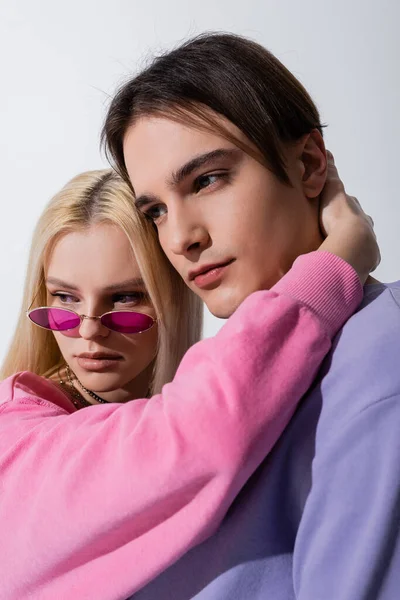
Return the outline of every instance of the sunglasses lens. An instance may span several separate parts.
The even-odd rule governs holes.
[[[130,334],[143,332],[151,328],[154,323],[154,319],[148,315],[136,312],[120,311],[115,311],[103,315],[101,319],[103,325],[104,325],[110,329],[120,333]]]
[[[56,308],[38,308],[30,311],[28,316],[33,323],[47,329],[55,331],[64,331],[74,329],[80,325],[80,317],[69,310]]]

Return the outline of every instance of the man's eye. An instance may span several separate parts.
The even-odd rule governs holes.
[[[161,205],[154,205],[149,207],[144,211],[143,215],[152,221],[155,222],[163,216],[167,211],[166,212],[166,207]]]
[[[194,182],[194,189],[195,193],[199,192],[203,189],[213,186],[217,183],[222,180],[229,180],[229,172],[221,172],[219,173],[215,173],[202,175],[196,178]]]

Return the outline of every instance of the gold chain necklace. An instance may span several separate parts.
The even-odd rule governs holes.
[[[86,400],[76,389],[74,385],[71,377],[70,370],[66,370],[67,382],[65,382],[60,373],[60,369],[58,369],[58,374],[59,382],[62,387],[77,409],[84,407],[91,406],[91,403]]]
[[[75,387],[73,381],[72,374],[74,376],[78,384],[81,388],[85,392],[98,402],[102,404],[107,404],[111,402],[104,399],[99,396],[94,392],[85,387],[71,370],[68,364],[66,364],[65,370],[67,378],[67,382],[63,380],[60,373],[60,368],[58,371],[59,382],[64,389],[66,388],[66,384],[68,382],[69,393],[67,392],[71,399],[73,403],[78,409],[83,407],[92,406],[94,405],[86,400],[83,396]],[[149,388],[145,397],[148,398],[151,396],[151,389]]]
[[[80,392],[75,388],[72,377],[72,371],[67,363],[65,371],[67,377],[67,381],[69,388],[70,396],[73,403],[77,408],[92,406],[92,404],[86,400]],[[105,404],[109,402],[99,396],[94,392],[86,388],[74,374],[76,381],[85,392],[96,400],[97,402]],[[66,383],[62,378],[59,371],[58,372],[60,384],[65,388]]]
[[[106,404],[110,402],[104,399],[99,396],[94,392],[85,387],[75,375],[75,378],[78,384],[81,388],[84,391],[98,402],[104,404]],[[71,375],[71,371],[68,364],[66,368],[67,372],[67,376],[72,380]]]

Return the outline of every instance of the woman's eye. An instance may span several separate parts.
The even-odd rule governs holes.
[[[61,303],[66,304],[76,303],[80,301],[75,297],[69,294],[63,293],[52,293],[51,296],[58,298]]]
[[[113,299],[113,304],[138,304],[142,302],[147,298],[147,294],[144,292],[136,292],[134,293],[124,294],[120,294],[116,295]]]

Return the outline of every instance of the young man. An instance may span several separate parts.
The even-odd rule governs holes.
[[[318,111],[304,88],[267,50],[238,36],[211,34],[194,40],[161,57],[119,91],[111,105],[103,134],[108,148],[121,174],[132,183],[138,208],[155,223],[164,252],[186,282],[218,317],[229,317],[247,295],[275,284],[300,254],[317,249],[322,237],[318,219],[318,201],[327,176],[327,161]],[[395,599],[400,585],[399,501],[400,421],[400,283],[387,286],[369,279],[362,308],[343,328],[329,357],[275,450],[246,484],[216,535],[186,555],[136,595],[135,599],[224,599],[323,600]]]

